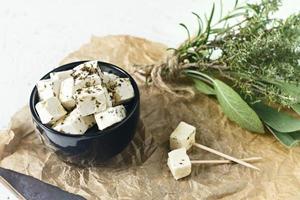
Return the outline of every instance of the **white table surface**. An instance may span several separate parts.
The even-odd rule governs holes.
[[[209,0],[120,0],[44,0],[0,0],[0,62],[1,60],[0,85],[1,96],[0,105],[0,129],[7,127],[10,117],[19,109],[28,103],[30,92],[39,78],[47,72],[58,65],[59,61],[69,53],[79,48],[82,44],[87,43],[92,35],[101,36],[112,34],[129,34],[164,43],[170,46],[175,47],[186,38],[185,31],[177,24],[182,22],[195,29],[196,25],[195,19],[191,12],[197,12],[202,15],[210,10],[213,2]],[[296,0],[283,0],[283,6],[277,16],[283,17],[295,12],[299,11],[300,1]],[[228,10],[233,4],[235,0],[224,0],[224,11]]]

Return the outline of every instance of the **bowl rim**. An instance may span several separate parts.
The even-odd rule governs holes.
[[[136,111],[139,107],[140,101],[140,94],[137,83],[135,81],[131,75],[123,69],[111,63],[109,63],[97,60],[97,61],[100,66],[104,65],[109,68],[112,68],[118,71],[123,74],[128,78],[130,79],[132,85],[135,93],[134,102],[133,108],[131,110],[122,121],[108,128],[103,130],[99,130],[95,133],[88,135],[85,134],[81,135],[76,135],[63,133],[55,130],[45,124],[41,122],[35,107],[34,102],[36,95],[38,94],[36,84],[34,87],[31,92],[29,103],[29,105],[32,117],[35,122],[44,129],[52,133],[59,135],[63,137],[81,139],[88,139],[92,138],[101,137],[111,133],[116,129],[117,129],[128,121]],[[68,70],[70,70],[83,63],[86,62],[93,61],[91,60],[84,60],[82,61],[71,62],[57,67],[52,70],[44,75],[40,80],[44,79],[48,77],[49,77],[50,73],[55,72],[64,71],[66,70],[60,70],[58,69],[67,67],[71,69],[67,69]],[[70,68],[68,65],[74,65],[74,67]]]

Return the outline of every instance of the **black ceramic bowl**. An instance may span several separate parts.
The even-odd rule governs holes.
[[[89,129],[87,131],[84,135],[70,135],[59,132],[53,129],[49,126],[41,123],[41,122],[35,107],[39,100],[38,95],[37,88],[34,87],[31,94],[29,103],[33,121],[40,133],[39,134],[44,142],[49,147],[55,151],[59,157],[65,161],[82,165],[92,165],[100,163],[114,156],[122,151],[127,146],[134,136],[139,118],[140,101],[139,96],[139,91],[136,83],[130,75],[122,69],[109,63],[99,62],[102,71],[112,73],[122,77],[126,77],[130,79],[135,93],[135,97],[124,105],[126,109],[126,118],[120,122],[102,131],[98,130],[97,125],[96,125]],[[50,77],[50,73],[72,69],[85,61],[71,63],[61,66],[46,74],[42,79],[46,79]]]

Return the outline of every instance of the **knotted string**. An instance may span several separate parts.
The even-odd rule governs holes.
[[[145,83],[149,80],[152,85],[159,89],[163,92],[166,92],[171,94],[178,98],[191,99],[195,96],[194,90],[189,86],[182,86],[175,82],[176,78],[182,76],[182,70],[188,67],[185,65],[180,65],[176,56],[172,55],[167,58],[167,62],[155,65],[134,65],[133,72],[136,77],[141,81]]]

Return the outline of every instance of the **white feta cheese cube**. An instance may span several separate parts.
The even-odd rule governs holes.
[[[103,87],[104,92],[106,99],[106,107],[109,108],[107,107],[112,107],[112,102],[113,104],[111,96],[107,89],[108,88]]]
[[[101,85],[98,85],[94,86],[80,89],[75,92],[74,97],[76,101],[78,112],[83,116],[91,115],[92,114],[103,111],[107,108],[107,101],[106,92],[102,87]]]
[[[74,90],[83,89],[81,88],[90,87],[95,85],[99,85],[101,84],[101,80],[100,76],[96,74],[91,74],[93,75],[89,75],[85,77],[74,77]]]
[[[60,88],[60,82],[56,80],[46,79],[38,81],[37,86],[36,84],[40,100],[45,100],[52,97],[58,97]]]
[[[66,79],[71,77],[71,75],[73,72],[73,70],[68,70],[64,71],[54,72],[50,73],[50,78],[53,80],[57,80],[62,81]]]
[[[73,77],[69,77],[61,82],[61,86],[60,91],[59,98],[63,106],[68,110],[70,110],[74,108],[75,106],[75,101],[73,97],[74,93],[74,81]]]
[[[46,100],[38,102],[35,107],[41,120],[43,124],[51,124],[58,120],[67,114],[67,113],[59,101],[57,97],[51,97]]]
[[[66,117],[65,115],[64,117],[60,119],[54,123],[53,122],[52,128],[57,131],[60,132],[62,132],[62,129],[61,131],[63,124],[64,126],[64,121]]]
[[[82,118],[84,122],[88,125],[88,129],[89,128],[93,127],[96,123],[96,121],[93,113],[92,115],[84,116]]]
[[[69,134],[80,135],[84,134],[89,127],[89,125],[86,121],[86,117],[85,119],[81,116],[80,115],[77,109],[75,109],[70,113],[69,113],[65,118],[58,121],[58,122],[53,125],[53,129],[54,129],[60,132]]]
[[[108,87],[112,87],[115,83],[115,82],[119,77],[116,75],[111,73],[105,72],[103,72],[103,76],[101,77],[102,79],[103,84],[104,84]]]
[[[94,75],[103,76],[103,74],[99,66],[98,65],[98,61],[91,61],[80,64],[73,69],[74,72],[72,74],[73,77],[84,78],[90,75]]]
[[[98,66],[98,62],[96,61],[89,61],[91,62],[86,62],[82,64],[79,65],[73,69],[72,77],[74,78],[74,88],[75,90],[96,85],[102,84],[101,77],[103,74],[101,70]]]
[[[99,130],[102,130],[110,126],[123,120],[126,116],[126,110],[124,106],[122,105],[118,105],[120,106],[112,107],[111,107],[104,111],[99,113],[95,114],[95,117]]]
[[[188,149],[186,150],[190,149],[195,142],[195,140],[196,128],[193,126],[184,122],[180,122],[179,124],[170,136],[170,148],[172,149],[183,148],[181,147]]]
[[[124,103],[125,102],[129,100],[134,97],[134,90],[129,79],[130,78],[118,78],[115,82],[116,84],[114,90],[114,96],[116,104]]]
[[[191,172],[191,162],[188,155],[186,153],[186,149],[184,148],[179,148],[168,153],[168,160],[167,164],[174,178],[177,180],[184,177],[188,176]]]

